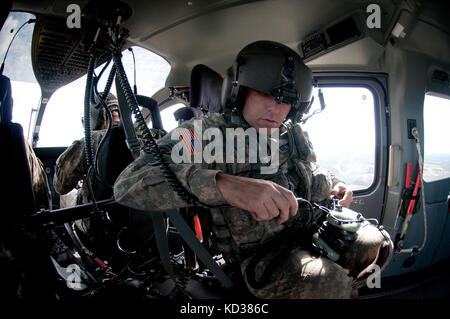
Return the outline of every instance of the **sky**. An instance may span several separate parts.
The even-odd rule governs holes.
[[[32,82],[36,82],[32,69],[30,50],[31,46],[32,32],[34,28],[34,23],[25,25],[17,36],[11,47],[5,64],[4,75],[7,75],[13,81]],[[7,19],[0,33],[0,56],[3,62],[5,53],[12,38],[19,27],[30,18],[34,18],[34,15],[25,13],[11,13]],[[14,32],[9,32],[14,29]]]
[[[355,147],[357,147],[361,153],[373,153],[375,146],[374,114],[373,97],[372,93],[366,88],[324,88],[323,91],[326,107],[323,113],[316,114],[312,117],[303,125],[303,129],[307,131],[314,145],[317,144],[321,145],[321,150],[317,148],[316,152],[319,157],[321,153],[348,154],[352,154]],[[316,92],[314,102],[312,110],[319,109],[319,101]],[[354,133],[359,131],[359,135]],[[317,88],[313,91],[317,92]]]

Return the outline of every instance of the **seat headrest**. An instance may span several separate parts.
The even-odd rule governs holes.
[[[0,119],[2,123],[10,123],[12,119],[13,103],[12,96],[10,79],[4,75],[0,75]]]
[[[192,69],[191,76],[190,99],[190,105],[192,107],[204,110],[210,113],[222,113],[221,98],[222,84],[223,80],[220,74],[211,69],[205,65],[199,64]]]
[[[196,108],[190,107],[182,107],[174,112],[174,116],[176,120],[179,124],[192,118],[201,116],[203,114],[201,110]]]

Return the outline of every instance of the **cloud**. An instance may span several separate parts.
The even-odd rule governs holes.
[[[4,75],[8,76],[11,80],[36,83],[36,80],[33,72],[31,60],[31,46],[32,36],[34,28],[34,24],[29,24],[24,26],[20,32],[16,37],[10,48],[5,64]],[[2,57],[2,61],[9,45],[15,33],[21,25],[29,19],[35,17],[32,14],[16,12],[12,12],[8,17],[0,33],[0,56]],[[13,29],[12,33],[9,31]]]
[[[19,20],[10,15],[5,22],[3,27],[0,33],[0,55],[3,61],[4,55],[11,40],[13,38],[14,32],[11,32],[11,30],[14,30],[19,27]]]

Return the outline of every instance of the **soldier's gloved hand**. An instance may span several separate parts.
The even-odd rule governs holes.
[[[353,199],[353,192],[348,188],[346,184],[342,182],[337,182],[339,183],[336,183],[331,191],[331,194],[335,196],[336,198],[340,199],[338,203],[343,206],[349,208],[350,205]]]
[[[275,183],[270,181],[230,175],[219,173],[216,177],[216,183],[219,189],[227,203],[233,206],[249,211],[253,218],[257,221],[261,221],[270,220],[276,218],[277,223],[280,224],[288,220],[290,213],[293,217],[297,214],[298,206],[297,202],[293,193],[287,189]]]

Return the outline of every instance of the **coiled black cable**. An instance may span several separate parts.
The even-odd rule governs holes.
[[[111,68],[110,73],[108,76],[107,82],[101,96],[104,101],[107,97],[111,89],[113,83],[114,77],[116,73],[116,67],[114,63],[113,66]],[[98,94],[98,91],[97,92]]]
[[[91,130],[90,107],[91,103],[90,102],[92,93],[93,75],[95,64],[95,58],[91,53],[88,64],[86,85],[85,89],[84,108],[84,122],[85,144],[85,154],[87,167],[93,166],[93,156],[92,141]]]
[[[94,88],[96,88],[100,79],[102,75],[108,67],[112,60],[112,58],[110,57],[98,75],[97,74],[94,80]]]
[[[98,211],[98,207],[95,198],[92,188],[91,181],[90,177],[94,162],[93,150],[92,143],[92,139],[90,111],[92,91],[93,85],[93,75],[95,67],[95,57],[91,52],[88,64],[87,77],[85,90],[84,107],[84,121],[85,143],[85,153],[87,168],[86,181],[88,190],[94,207],[94,211]]]
[[[120,85],[124,93],[125,99],[136,119],[137,127],[142,133],[142,137],[144,145],[143,149],[145,153],[149,154],[155,157],[163,174],[164,175],[174,191],[185,201],[189,204],[197,205],[198,199],[193,195],[187,191],[177,178],[170,168],[168,163],[161,151],[157,143],[146,124],[145,120],[140,110],[135,96],[132,91],[122,64],[119,50],[113,47],[112,52],[113,60],[117,70],[116,70],[119,80]]]
[[[116,72],[116,68],[114,64],[110,71],[105,88],[101,94],[98,91],[97,87],[94,86],[95,93],[98,97],[99,103],[104,110],[107,118],[107,127],[106,132],[99,142],[96,153],[94,158],[95,168],[95,173],[99,180],[103,183],[108,187],[112,188],[114,186],[111,185],[103,178],[98,170],[98,155],[104,144],[104,142],[111,133],[112,125],[112,118],[111,111],[107,105],[105,101],[110,91]],[[102,71],[99,76],[102,74],[103,70]]]
[[[136,97],[131,89],[129,82],[121,61],[121,54],[117,47],[112,47],[112,55],[117,74],[118,79],[126,101],[131,111],[134,115],[136,120],[137,128],[141,131],[143,143],[143,151],[148,154],[152,155],[156,160],[164,176],[167,180],[172,188],[181,198],[189,204],[197,205],[198,200],[194,195],[190,194],[180,182],[170,168],[169,164],[166,160],[157,143],[146,124],[145,120],[139,108]],[[179,274],[177,279],[174,280],[175,286],[169,296],[169,298],[177,296],[180,293],[186,295],[185,291],[188,281],[185,276]]]

